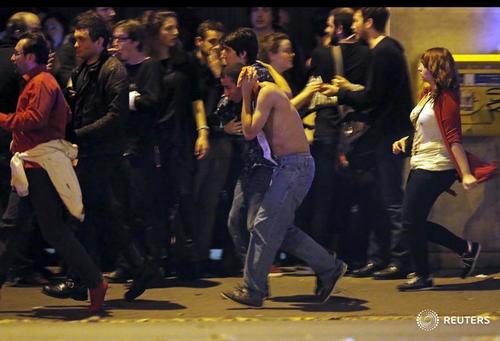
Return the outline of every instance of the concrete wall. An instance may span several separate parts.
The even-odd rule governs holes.
[[[453,54],[500,53],[500,8],[415,8],[402,8],[392,7],[389,34],[399,40],[405,48],[415,95],[418,84],[416,68],[420,55],[428,48],[439,46],[447,47]],[[439,198],[430,215],[430,220],[442,224],[458,235],[483,243],[483,251],[478,267],[500,267],[500,178],[487,183],[472,191],[466,193],[458,182],[452,187],[459,195],[455,197],[445,194]],[[500,137],[464,137],[464,145],[466,149],[487,160],[500,160]],[[431,260],[436,268],[453,268],[461,266],[459,258],[444,248],[431,245]]]

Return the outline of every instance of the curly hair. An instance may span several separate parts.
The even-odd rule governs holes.
[[[436,89],[431,96],[436,99],[441,95],[444,90],[448,90],[452,92],[458,100],[460,97],[460,88],[458,72],[454,59],[451,53],[448,49],[441,47],[435,47],[427,50],[421,56],[420,61],[424,67],[430,71],[436,84]]]

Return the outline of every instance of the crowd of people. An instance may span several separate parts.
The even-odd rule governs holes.
[[[410,279],[397,288],[401,291],[431,289],[433,285],[427,258],[427,240],[443,245],[463,257],[463,278],[473,273],[482,245],[462,238],[426,219],[435,200],[458,179],[467,191],[498,174],[498,167],[465,152],[461,141],[459,76],[453,58],[447,48],[431,48],[422,54],[418,70],[425,85],[417,105],[413,106],[407,62],[402,44],[384,33],[390,12],[385,7],[337,8],[328,13],[323,37],[314,51],[305,51],[282,27],[276,26],[277,8],[256,7],[248,9],[252,24],[227,33],[223,23],[206,19],[198,27],[191,52],[181,43],[179,16],[173,11],[145,11],[139,17],[115,21],[113,7],[98,7],[78,15],[71,23],[58,13],[48,13],[42,20],[32,12],[17,12],[8,20],[0,48],[0,165],[2,217],[0,223],[0,286],[8,280],[43,286],[41,292],[52,297],[91,301],[90,313],[101,311],[109,282],[128,282],[124,299],[135,300],[149,287],[171,275],[187,281],[209,276],[242,275],[245,283],[222,296],[247,306],[260,307],[269,295],[268,280],[270,271],[277,272],[285,265],[307,270],[318,278],[315,294],[320,302],[326,301],[342,275],[380,279]],[[54,283],[41,255],[46,241],[56,251],[65,279]],[[403,192],[403,157],[410,156],[411,171]],[[209,254],[214,245],[223,249],[222,261],[214,262]]]

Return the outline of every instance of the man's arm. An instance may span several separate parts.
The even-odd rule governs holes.
[[[129,87],[128,80],[125,68],[120,64],[112,65],[112,69],[108,77],[104,77],[105,84],[104,89],[105,92],[104,99],[106,106],[106,112],[102,117],[87,125],[75,130],[75,133],[78,138],[86,138],[92,136],[113,134],[116,129],[121,129],[120,126],[122,122],[124,122],[129,111],[128,104],[128,91]]]
[[[199,99],[192,102],[192,106],[198,134],[195,144],[195,150],[194,152],[197,159],[201,159],[205,157],[208,152],[209,148],[209,143],[208,139],[209,133],[209,126],[208,128],[205,112],[203,101]]]
[[[37,82],[33,84],[33,88],[29,90],[30,94],[29,102],[25,110],[16,112],[15,114],[8,114],[0,113],[0,127],[1,127],[9,131],[17,130],[24,131],[36,130],[47,126],[50,112],[55,102],[55,97],[51,90],[47,86],[47,85],[41,82]]]
[[[242,117],[242,126],[245,139],[251,140],[257,136],[264,126],[268,118],[272,108],[275,94],[270,88],[265,87],[261,89],[258,95],[255,109],[252,115],[250,103],[252,96],[246,96],[243,98]]]

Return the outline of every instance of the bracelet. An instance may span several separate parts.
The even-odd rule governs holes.
[[[206,129],[208,132],[210,130],[209,126],[208,126],[204,125],[206,126],[202,126],[198,128],[197,127],[197,131],[199,131],[203,129]]]

